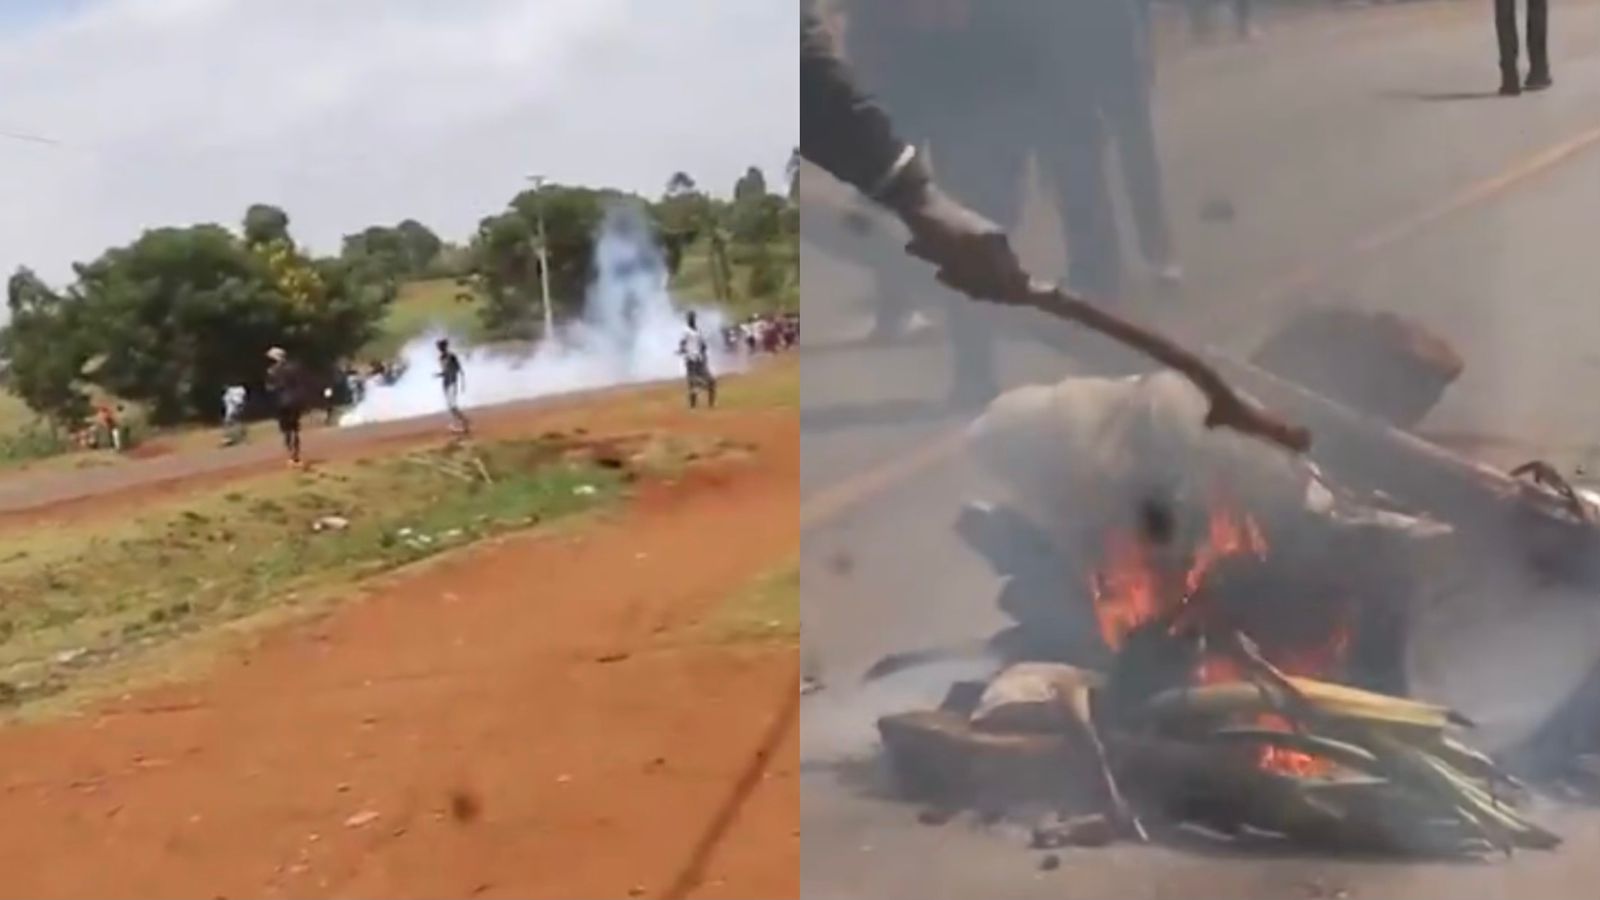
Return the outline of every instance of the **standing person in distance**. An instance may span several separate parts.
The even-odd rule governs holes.
[[[709,369],[707,342],[698,328],[696,314],[692,310],[686,313],[686,324],[679,343],[678,354],[684,358],[689,408],[697,408],[699,391],[705,390],[708,408],[714,408],[716,400],[716,382]]]
[[[247,391],[244,386],[235,384],[225,389],[223,397],[224,417],[224,446],[233,446],[243,442],[245,435],[245,428],[243,420],[244,409],[247,399]]]
[[[1495,26],[1499,50],[1501,81],[1499,92],[1502,96],[1518,96],[1523,90],[1536,91],[1552,86],[1547,47],[1548,21],[1548,0],[1525,0],[1526,18],[1526,40],[1529,65],[1529,73],[1525,82],[1520,78],[1519,59],[1520,44],[1516,19],[1516,0],[1495,0]]]
[[[470,433],[470,422],[460,408],[459,400],[466,387],[464,369],[458,357],[451,349],[448,339],[439,339],[436,345],[438,350],[440,370],[436,375],[441,379],[446,405],[453,419],[451,429],[452,433],[465,435]]]
[[[309,403],[309,386],[303,369],[297,362],[289,358],[287,352],[278,346],[268,350],[267,356],[270,361],[266,379],[267,389],[275,405],[279,427],[291,467],[302,467],[301,427],[303,415]]]

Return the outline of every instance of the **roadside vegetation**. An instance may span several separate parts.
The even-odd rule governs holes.
[[[125,661],[180,637],[258,615],[279,613],[344,592],[356,581],[509,531],[557,526],[583,514],[604,510],[626,495],[634,478],[667,475],[727,449],[647,433],[604,442],[553,433],[537,439],[438,447],[393,457],[366,459],[306,473],[262,477],[149,508],[137,518],[96,519],[67,528],[40,528],[8,534],[0,559],[0,706],[14,706],[58,694],[102,664]]]
[[[450,332],[464,344],[535,339],[542,320],[538,245],[542,222],[552,300],[558,320],[580,314],[593,262],[595,234],[609,203],[634,202],[647,212],[671,275],[671,288],[684,301],[727,308],[733,316],[798,309],[797,156],[788,165],[786,189],[773,192],[760,168],[752,166],[733,185],[731,196],[712,195],[685,172],[674,173],[657,199],[580,185],[546,184],[514,194],[502,211],[486,216],[465,243],[450,243],[413,218],[346,234],[336,255],[320,255],[296,240],[288,212],[267,204],[250,205],[235,228],[206,224],[153,228],[77,267],[71,284],[50,285],[24,266],[6,280],[7,325],[0,333],[0,467],[68,453],[97,406],[119,407],[138,435],[151,437],[216,422],[223,388],[239,383],[260,399],[266,348],[283,345],[312,370],[330,379],[341,366],[393,359],[405,344],[435,327]]]

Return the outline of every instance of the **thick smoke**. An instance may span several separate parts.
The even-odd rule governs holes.
[[[684,321],[668,290],[668,269],[642,211],[631,205],[616,205],[608,211],[598,232],[595,253],[595,278],[588,289],[581,319],[565,324],[521,353],[501,348],[477,348],[458,352],[466,372],[466,389],[461,399],[462,406],[475,407],[587,389],[675,377],[683,372],[677,351]],[[445,334],[436,330],[407,344],[401,352],[404,373],[392,386],[369,381],[364,399],[341,419],[341,425],[354,425],[435,414],[445,409],[434,343]],[[725,322],[720,311],[697,308],[700,329],[710,346],[713,372],[724,372],[741,364],[739,356],[723,353],[719,333]]]

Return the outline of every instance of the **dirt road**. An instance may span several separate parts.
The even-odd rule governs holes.
[[[692,418],[647,391],[583,406],[581,419],[594,434],[643,426],[708,431],[755,447],[751,455],[694,468],[675,483],[644,484],[621,513],[553,532],[516,535],[374,583],[330,615],[257,635],[227,649],[202,678],[132,693],[73,718],[0,729],[0,863],[7,896],[71,897],[476,896],[794,896],[798,894],[797,656],[792,643],[718,640],[704,621],[732,596],[798,553],[798,421],[792,409],[729,410]],[[570,405],[486,416],[486,432],[535,433],[572,423]],[[123,483],[116,497],[183,482]]]

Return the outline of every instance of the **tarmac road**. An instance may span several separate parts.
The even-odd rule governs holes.
[[[1411,314],[1452,340],[1467,361],[1466,373],[1423,427],[1430,431],[1480,435],[1508,461],[1539,454],[1568,469],[1588,457],[1600,434],[1586,385],[1600,375],[1600,316],[1593,311],[1600,267],[1594,236],[1600,223],[1600,1],[1576,0],[1557,7],[1552,24],[1555,89],[1511,100],[1495,97],[1494,37],[1488,9],[1474,1],[1340,7],[1268,18],[1262,41],[1184,49],[1160,61],[1158,125],[1187,286],[1180,297],[1145,296],[1133,304],[1140,316],[1188,339],[1247,354],[1270,328],[1300,305],[1331,300]],[[986,636],[997,624],[993,577],[950,529],[962,502],[990,491],[974,470],[939,441],[970,416],[944,407],[947,372],[936,291],[927,292],[927,328],[892,346],[864,346],[871,286],[860,265],[821,249],[844,243],[833,208],[844,194],[808,170],[803,286],[802,551],[805,656],[812,672],[829,685],[803,706],[803,883],[807,897],[1172,897],[1587,896],[1600,867],[1600,816],[1555,809],[1546,818],[1569,838],[1563,850],[1482,866],[1421,865],[1309,858],[1237,859],[1176,848],[1068,852],[1059,871],[1044,874],[1016,835],[985,834],[966,824],[920,827],[911,808],[878,798],[838,760],[870,751],[874,715],[940,696],[956,669],[932,669],[894,679],[869,693],[853,687],[862,671],[884,653]],[[1104,348],[1032,313],[995,309],[990,314],[1006,332],[1001,373],[1006,384],[1056,379],[1104,360]],[[1060,275],[1064,256],[1054,218],[1035,201],[1018,240],[1027,260],[1046,276]],[[1199,210],[1218,198],[1235,208],[1231,221],[1206,221]],[[890,235],[863,244],[890,252]]]

